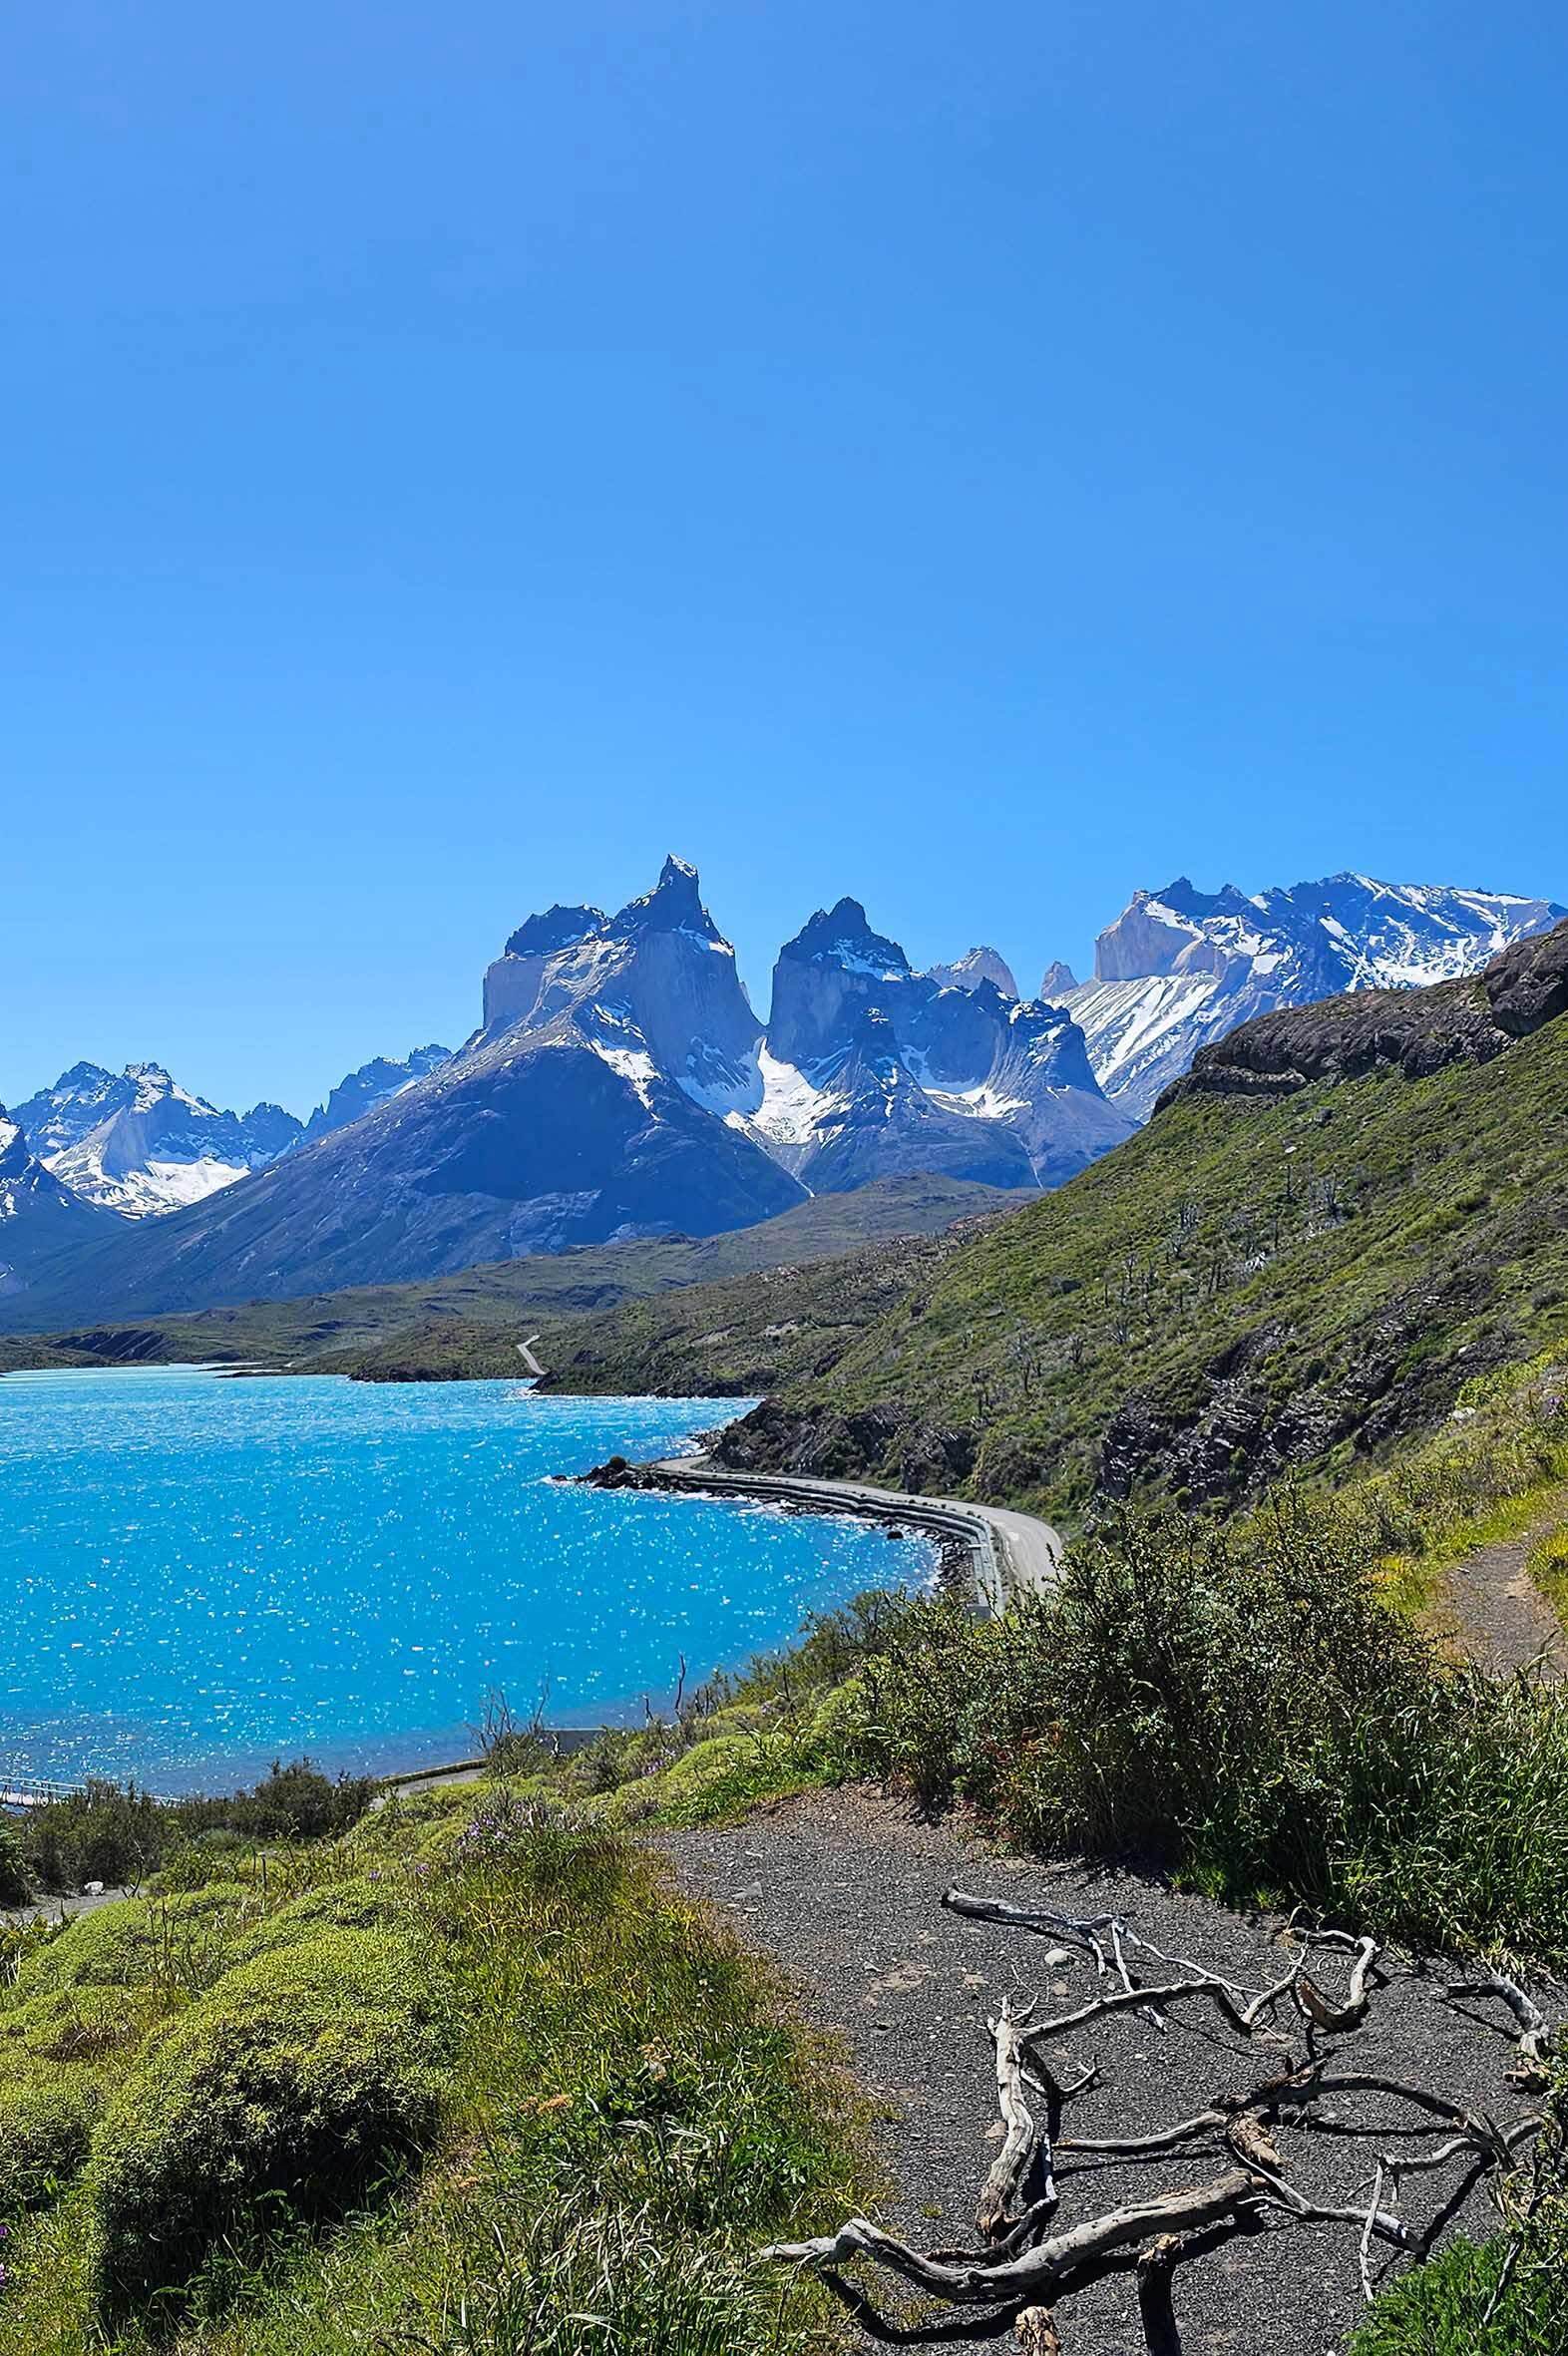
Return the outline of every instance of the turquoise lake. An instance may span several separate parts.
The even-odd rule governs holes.
[[[0,1767],[59,1779],[134,1775],[156,1791],[227,1786],[304,1753],[328,1767],[391,1770],[465,1754],[490,1694],[563,1726],[630,1720],[673,1689],[683,1655],[691,1683],[793,1637],[805,1615],[875,1586],[924,1583],[934,1566],[927,1545],[850,1521],[726,1503],[572,1487],[559,1480],[618,1452],[633,1458],[672,1453],[743,1407],[735,1401],[539,1398],[523,1383],[356,1384],[340,1377],[231,1378],[194,1368],[10,1375],[0,1380]]]

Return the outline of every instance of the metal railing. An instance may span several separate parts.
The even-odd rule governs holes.
[[[35,1808],[80,1794],[86,1789],[85,1785],[42,1778],[15,1771],[0,1764],[0,1808],[21,1809]]]

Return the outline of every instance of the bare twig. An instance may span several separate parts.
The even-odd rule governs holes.
[[[1472,1996],[1491,1996],[1501,2000],[1513,2016],[1519,2030],[1516,2045],[1522,2062],[1539,2068],[1544,2063],[1546,2044],[1551,2032],[1549,2026],[1536,2004],[1516,1982],[1499,1974],[1491,1974],[1473,1980],[1448,1985],[1443,1992],[1449,2001]]]

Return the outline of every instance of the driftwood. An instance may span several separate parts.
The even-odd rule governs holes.
[[[976,2218],[980,2249],[922,2250],[858,2216],[826,2236],[762,2250],[762,2260],[811,2267],[874,2343],[909,2347],[996,2341],[1008,2333],[1019,2356],[1062,2356],[1063,2305],[1090,2285],[1113,2276],[1128,2278],[1149,2356],[1181,2356],[1175,2297],[1179,2274],[1237,2236],[1310,2224],[1345,2225],[1365,2298],[1375,2295],[1378,2254],[1419,2263],[1444,2223],[1483,2176],[1498,2191],[1544,2123],[1538,2108],[1504,2124],[1424,2084],[1358,2069],[1334,2042],[1364,2028],[1384,1974],[1376,1942],[1334,1930],[1301,1931],[1283,1976],[1256,1990],[1153,1946],[1124,1918],[1027,1909],[949,1890],[943,1904],[973,1920],[996,1922],[1063,1943],[1095,1966],[1098,1993],[1072,2010],[1041,2020],[1036,2002],[1006,1998],[988,2027],[993,2047],[1001,2143],[980,2190]],[[1092,2062],[1071,2085],[1060,2082],[1043,2048],[1101,2020],[1132,2012],[1165,2033],[1196,2007],[1212,2025],[1202,2033],[1234,2059],[1270,2044],[1270,2068],[1247,2089],[1217,2093],[1202,2110],[1159,2131],[1120,2138],[1078,2138],[1061,2132],[1063,2108],[1100,2079]],[[1110,2163],[1161,2160],[1207,2149],[1217,2168],[1190,2185],[1061,2223],[1062,2182]],[[1323,2198],[1295,2180],[1276,2139],[1278,2129],[1366,2140],[1374,2163],[1355,2202]],[[1493,1997],[1509,2011],[1523,2071],[1543,2077],[1550,2025],[1516,1982],[1490,1976],[1443,1990],[1450,1999]],[[1398,2214],[1400,2180],[1452,2169],[1459,2179],[1438,2217],[1421,2232]],[[888,2314],[844,2270],[856,2261],[882,2271],[927,2303],[915,2319]],[[1397,2116],[1369,2126],[1319,2111],[1326,2097],[1378,2096]],[[1343,1995],[1328,1994],[1308,1966],[1334,1954],[1351,1958]],[[1300,2047],[1278,2034],[1283,2020],[1300,2033]],[[1139,1980],[1147,1962],[1163,1975]]]

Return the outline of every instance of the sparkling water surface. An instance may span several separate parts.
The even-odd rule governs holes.
[[[0,1768],[65,1779],[106,1772],[171,1792],[252,1778],[276,1756],[383,1771],[464,1755],[490,1694],[563,1725],[625,1721],[673,1689],[682,1655],[692,1682],[793,1637],[806,1614],[872,1588],[930,1577],[930,1548],[862,1523],[755,1506],[567,1486],[558,1480],[618,1452],[636,1458],[676,1452],[744,1401],[541,1398],[520,1382],[360,1384],[341,1377],[231,1378],[203,1369],[21,1374],[0,1378]]]

